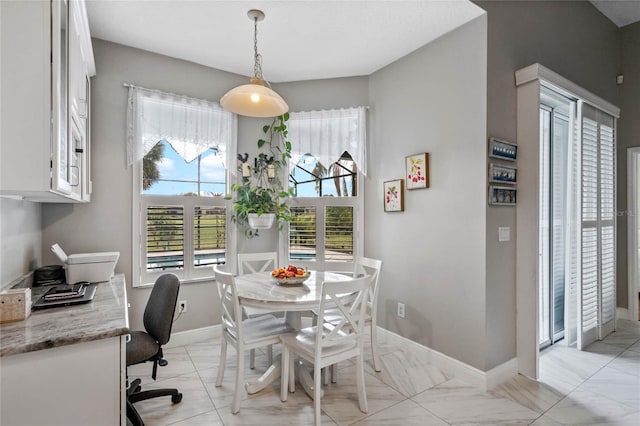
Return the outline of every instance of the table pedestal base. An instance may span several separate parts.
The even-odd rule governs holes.
[[[261,377],[256,380],[245,382],[245,390],[250,394],[255,394],[263,389],[281,376],[281,357],[279,354],[274,360],[273,364],[269,367]],[[313,399],[314,391],[314,382],[309,370],[302,361],[295,360],[294,364],[295,376],[306,393]],[[290,389],[290,392],[294,392],[296,389]],[[321,395],[323,395],[323,391],[321,389]]]

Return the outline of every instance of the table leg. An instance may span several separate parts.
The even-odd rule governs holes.
[[[281,357],[279,354],[274,360],[272,365],[263,373],[261,377],[256,380],[245,382],[245,388],[248,394],[252,394],[256,393],[264,389],[268,385],[280,377],[281,373]]]
[[[313,399],[314,397],[314,381],[310,373],[310,368],[302,361],[296,360],[294,364],[295,373],[299,383],[307,394]],[[324,396],[321,388],[321,397]]]

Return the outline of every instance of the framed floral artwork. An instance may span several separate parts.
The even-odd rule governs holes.
[[[406,171],[407,189],[409,190],[429,187],[429,166],[428,162],[429,158],[429,153],[421,153],[419,154],[411,155],[406,157]]]
[[[384,201],[384,212],[399,212],[404,211],[404,200],[403,196],[404,186],[404,179],[395,179],[397,180],[386,181],[383,183]]]

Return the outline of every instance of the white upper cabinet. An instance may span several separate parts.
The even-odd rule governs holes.
[[[90,77],[96,74],[85,6],[83,1],[52,0],[54,1],[0,2],[1,59],[0,66],[1,94],[0,195],[20,196],[28,200],[44,202],[89,202],[91,192],[90,167]]]

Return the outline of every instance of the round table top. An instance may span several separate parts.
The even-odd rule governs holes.
[[[269,272],[262,272],[240,275],[235,278],[237,292],[241,305],[259,308],[266,308],[281,311],[291,311],[315,309],[319,306],[321,298],[321,282],[326,281],[346,281],[352,278],[347,275],[331,272],[310,271],[310,276],[302,285],[292,286],[286,286],[278,285]]]

